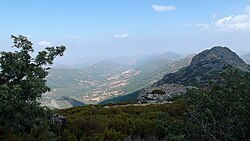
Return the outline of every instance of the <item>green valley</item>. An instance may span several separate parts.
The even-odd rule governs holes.
[[[151,85],[158,80],[162,78],[165,74],[177,71],[177,70],[190,64],[193,55],[188,56],[184,58],[178,59],[173,55],[178,56],[173,53],[165,53],[167,54],[154,55],[146,57],[137,61],[133,63],[127,64],[118,63],[117,61],[104,60],[90,65],[86,67],[81,69],[79,68],[75,69],[69,68],[52,68],[47,78],[48,80],[48,86],[51,87],[51,91],[43,95],[42,104],[48,106],[52,108],[65,108],[74,106],[63,100],[60,97],[65,96],[87,104],[96,104],[103,101],[111,98],[129,94],[143,88]]]

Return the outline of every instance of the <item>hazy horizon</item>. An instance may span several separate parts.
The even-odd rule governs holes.
[[[80,60],[92,60],[98,58],[141,57],[153,54],[169,52],[173,52],[184,56],[193,53],[198,53],[205,49],[208,49],[214,46],[224,46],[228,47],[238,54],[242,55],[250,52],[249,43],[250,45],[250,1],[221,0],[201,1],[196,0],[192,1],[170,0],[147,0],[143,1],[127,0],[116,1],[114,0],[107,0],[103,1],[99,0],[77,0],[73,1],[63,0],[57,0],[53,1],[49,0],[38,1],[26,0],[28,1],[8,0],[2,0],[0,6],[0,27],[1,35],[0,33],[1,50],[11,50],[12,42],[9,35],[22,35],[26,36],[33,42],[35,50],[42,50],[45,46],[64,45],[68,48],[62,58],[56,60],[57,63],[68,63]]]

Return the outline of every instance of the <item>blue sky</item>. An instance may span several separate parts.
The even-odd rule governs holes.
[[[35,49],[40,50],[46,46],[59,45],[67,45],[67,50],[64,57],[59,60],[62,62],[68,62],[80,59],[85,59],[105,57],[134,56],[140,56],[170,51],[182,54],[196,53],[216,45],[228,46],[239,54],[250,53],[250,0],[211,0],[207,1],[197,0],[21,0],[0,0],[0,36],[1,50],[8,50],[12,44],[10,37],[11,34],[17,35],[21,34],[27,36],[34,44]]]

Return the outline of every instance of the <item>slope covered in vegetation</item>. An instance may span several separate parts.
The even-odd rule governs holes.
[[[250,140],[249,112],[250,104],[250,74],[239,70],[230,68],[226,70],[221,76],[225,81],[226,83],[222,85],[217,83],[212,84],[205,89],[194,89],[190,90],[184,95],[176,100],[171,104],[155,104],[147,106],[128,106],[124,105],[108,106],[90,106],[67,109],[58,111],[62,115],[66,116],[69,121],[68,125],[62,136],[58,140],[67,140],[71,139],[76,140],[154,140]]]

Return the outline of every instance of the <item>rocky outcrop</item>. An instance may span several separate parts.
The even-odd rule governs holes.
[[[192,87],[188,87],[178,84],[162,84],[164,85],[156,86],[154,88],[154,86],[147,88],[143,89],[139,95],[137,99],[139,103],[159,103],[166,102],[170,99],[174,97],[179,95],[184,94],[188,91],[186,90]]]
[[[196,86],[196,87],[209,85],[210,82],[213,82],[220,81],[220,75],[224,70],[225,67],[230,67],[239,69],[242,71],[249,72],[250,70],[250,66],[245,63],[236,53],[232,52],[229,48],[225,47],[213,47],[212,49],[208,50],[206,50],[194,56],[191,63],[188,67],[179,70],[179,71],[165,75],[162,79],[152,85],[157,86],[159,86],[163,84],[169,84],[174,83],[181,84],[187,86]]]
[[[225,47],[213,47],[212,49],[208,50],[206,50],[200,53],[193,57],[190,66],[205,65],[209,65],[214,68],[221,68],[226,64],[234,67],[239,69],[243,71],[249,71],[250,69],[250,68],[236,53],[231,51],[229,48]]]
[[[60,133],[61,135],[64,130],[67,124],[67,119],[63,116],[58,114],[54,114],[50,119],[50,124],[51,124],[55,125],[53,126],[54,128],[52,130],[53,133],[59,135]]]

